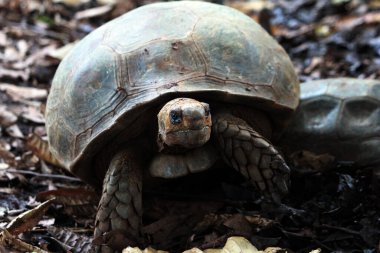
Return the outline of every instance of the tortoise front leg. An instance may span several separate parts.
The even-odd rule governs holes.
[[[213,133],[218,147],[225,161],[231,166],[252,182],[255,187],[262,192],[264,196],[268,197],[279,204],[282,196],[288,192],[289,175],[290,171],[283,158],[270,142],[257,132],[247,123],[243,120],[228,113],[220,113],[213,116]]]
[[[96,250],[99,252],[113,252],[120,251],[127,246],[136,246],[141,238],[140,232],[142,224],[142,163],[134,153],[130,150],[125,150],[116,154],[111,161],[106,175],[104,180],[101,200],[100,200],[96,217],[94,237],[96,239],[102,238],[103,244]]]

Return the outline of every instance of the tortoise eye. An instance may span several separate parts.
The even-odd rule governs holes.
[[[175,125],[176,124],[180,124],[182,121],[182,111],[180,110],[171,110],[169,114],[170,118],[170,122]]]

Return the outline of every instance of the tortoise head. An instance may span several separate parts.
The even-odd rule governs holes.
[[[162,108],[158,114],[158,143],[161,150],[165,145],[171,147],[180,147],[189,149],[199,147],[206,143],[210,137],[212,121],[211,120],[210,109],[208,104],[189,98],[176,98],[166,103]]]

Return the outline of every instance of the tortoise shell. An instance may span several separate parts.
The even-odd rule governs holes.
[[[372,80],[364,80],[349,78],[338,78],[334,79],[330,79],[306,82],[301,84],[301,100],[300,105],[295,114],[294,119],[287,129],[286,136],[286,145],[293,150],[307,150],[319,153],[328,153],[334,156],[339,161],[354,162],[360,165],[366,165],[380,162],[380,151],[378,147],[380,146],[380,81]]]
[[[181,96],[201,98],[229,103],[237,103],[261,108],[274,118],[279,125],[294,111],[298,104],[299,88],[298,80],[289,57],[280,45],[255,22],[247,16],[231,8],[209,3],[184,1],[153,4],[138,8],[105,24],[88,35],[64,58],[55,74],[47,104],[46,116],[47,132],[52,153],[72,172],[86,181],[91,180],[92,172],[89,163],[102,147],[125,129],[134,130],[138,117],[150,108],[164,103],[170,99]]]

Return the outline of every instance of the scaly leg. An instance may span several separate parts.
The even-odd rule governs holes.
[[[140,232],[142,224],[142,169],[141,162],[135,154],[130,150],[125,150],[115,155],[112,160],[104,180],[101,200],[100,200],[96,217],[94,237],[96,242],[101,237],[102,244],[97,248],[97,252],[120,252],[125,246],[136,246],[141,240],[141,236]]]
[[[290,171],[283,158],[270,142],[257,132],[247,123],[243,120],[228,113],[220,113],[213,116],[213,130],[214,138],[221,153],[225,161],[253,183],[256,188],[261,191],[264,196],[268,197],[277,203],[281,203],[281,196],[288,192],[289,176]]]

